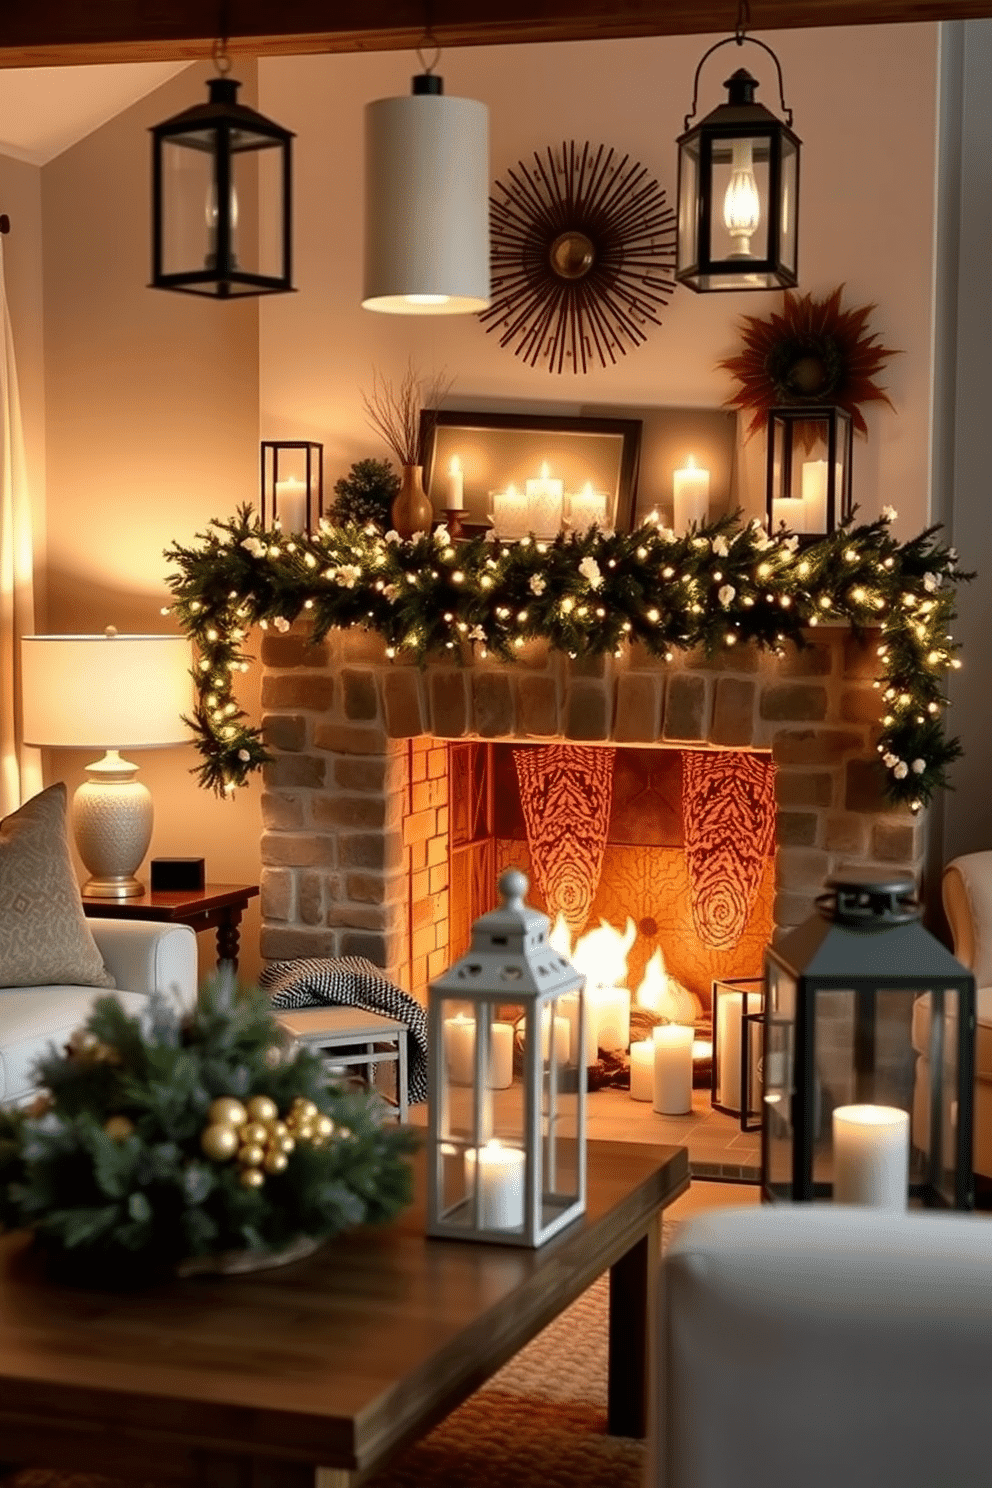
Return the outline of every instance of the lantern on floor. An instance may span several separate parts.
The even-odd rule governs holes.
[[[784,524],[789,531],[809,541],[832,534],[851,514],[852,419],[845,409],[834,406],[802,405],[772,408],[768,411],[767,450],[767,514],[770,532]]]
[[[523,903],[529,880],[512,868],[499,877],[502,906],[475,921],[470,950],[429,986],[430,1058],[428,1144],[428,1235],[538,1247],[585,1211],[586,1157],[584,1039],[586,1011],[582,976],[548,941],[548,917]]]
[[[278,523],[284,533],[313,533],[323,515],[323,444],[311,441],[296,440],[292,441],[261,441],[261,477],[260,505],[262,526],[267,529]]]
[[[763,1076],[762,1187],[765,1200],[823,1200],[903,1210],[909,1201],[931,1207],[972,1208],[972,1094],[975,1024],[975,978],[921,924],[911,876],[865,869],[831,878],[813,916],[766,951],[765,1028]]]
[[[766,44],[744,34],[740,17],[735,35],[717,43],[702,56],[695,75],[692,106],[679,141],[676,280],[699,292],[788,288],[797,285],[799,155],[801,142],[791,129],[792,111],[785,105],[781,67],[775,54]],[[701,69],[713,52],[733,41],[740,46],[747,41],[762,48],[775,62],[784,121],[755,100],[758,81],[742,67],[725,81],[728,99],[690,128],[695,115]]]
[[[761,1087],[764,987],[763,978],[743,978],[712,982],[713,1051],[711,1075],[712,1108],[739,1118],[742,1131],[758,1131],[761,1124]]]
[[[208,80],[209,99],[151,128],[153,147],[152,287],[221,298],[291,292],[291,132],[236,100],[240,83],[224,75],[229,64],[222,52],[217,61],[223,75]]]

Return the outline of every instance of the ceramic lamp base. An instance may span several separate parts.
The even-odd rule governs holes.
[[[134,779],[138,767],[120,756],[116,750],[108,750],[102,760],[87,768],[88,779],[77,790],[73,799],[72,822],[77,850],[90,876],[82,888],[86,896],[113,899],[129,899],[144,894],[145,888],[134,876],[150,845],[153,817],[152,797],[146,787]]]

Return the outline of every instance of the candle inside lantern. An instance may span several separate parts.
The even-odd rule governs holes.
[[[833,1202],[898,1211],[907,1208],[909,1164],[909,1113],[899,1108],[865,1104],[836,1107],[833,1113]]]
[[[570,1054],[571,1031],[569,1018],[562,1016],[555,1016],[553,1021],[555,1064],[560,1068],[569,1062]],[[542,1014],[541,1027],[542,1058],[545,1063],[550,1062],[551,1046],[551,1009],[545,1008]]]
[[[527,495],[518,492],[514,485],[510,484],[505,491],[492,493],[493,517],[497,535],[502,538],[514,539],[526,536],[530,529],[530,505]]]
[[[527,479],[526,486],[530,528],[539,539],[554,539],[561,530],[562,522],[564,484],[562,480],[550,476],[547,462],[542,464],[540,477]]]
[[[745,1029],[743,1021],[744,1007],[744,993],[720,990],[718,994],[717,1031],[717,1103],[739,1112],[742,1107],[741,1074],[741,1042]],[[759,1076],[760,1042],[754,1032],[756,1025],[749,1023],[749,1072],[751,1105],[755,1104],[758,1094]],[[748,1014],[763,1009],[763,994],[755,992],[748,994]]]
[[[587,995],[585,999],[585,1018],[583,1046],[580,1051],[578,1040],[579,1002],[579,993],[570,993],[559,997],[558,1005],[569,1024],[569,1049],[568,1060],[570,1064],[588,1067],[596,1063],[598,1056],[597,1033],[597,1024],[592,1012]]]
[[[656,1026],[653,1031],[654,1057],[653,1105],[656,1112],[667,1115],[678,1115],[690,1112],[692,1108],[692,1048],[694,1032],[693,1027],[674,1024]]]
[[[275,513],[278,517],[283,531],[298,533],[307,531],[307,487],[305,482],[292,476],[275,483]]]
[[[475,1052],[476,1022],[474,1018],[460,1013],[444,1021],[444,1045],[450,1081],[458,1085],[473,1085],[475,1077]],[[488,1087],[492,1089],[507,1089],[513,1082],[513,1025],[494,1021],[490,1026]]]
[[[826,459],[803,462],[801,484],[805,526],[803,530],[808,533],[827,533],[827,500],[828,466]]]
[[[691,523],[702,524],[708,517],[710,477],[710,471],[696,466],[694,458],[691,454],[687,460],[686,466],[673,472],[674,529],[682,534],[687,531]]]
[[[654,1039],[631,1042],[630,1049],[630,1095],[632,1099],[642,1101],[653,1101],[654,1093]]]
[[[456,455],[451,457],[447,479],[448,494],[447,499],[447,510],[464,510],[463,473],[460,458]]]
[[[587,482],[582,491],[571,494],[569,512],[572,527],[576,530],[585,530],[594,524],[605,526],[607,512],[607,496],[605,492],[594,491],[591,482]]]
[[[479,1149],[468,1149],[465,1154],[466,1184],[470,1199],[477,1182],[479,1195],[479,1227],[490,1230],[511,1230],[523,1228],[524,1220],[525,1153],[517,1148],[504,1146],[498,1139],[493,1139]]]

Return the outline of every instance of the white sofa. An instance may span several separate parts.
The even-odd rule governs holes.
[[[686,1221],[667,1251],[661,1270],[656,1336],[659,1342],[649,1483],[655,1488],[988,1488],[992,1475],[988,1438],[982,1428],[992,1394],[992,1218],[927,1211],[895,1215],[822,1204],[711,1211]]]
[[[118,990],[84,986],[37,986],[0,988],[0,1104],[21,1103],[34,1092],[33,1068],[51,1044],[60,1050],[74,1030],[84,1022],[94,998],[116,995],[130,1012],[140,1012],[150,991],[157,990],[178,999],[185,1008],[195,1005],[197,985],[197,954],[195,933],[190,927],[133,920],[96,919],[87,922],[110,974],[114,977]]]

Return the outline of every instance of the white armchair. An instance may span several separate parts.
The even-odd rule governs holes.
[[[977,1174],[992,1180],[992,850],[959,856],[945,867],[942,883],[943,904],[953,938],[955,956],[974,973],[976,980],[976,1022],[973,1145],[973,1167]]]
[[[117,991],[88,986],[48,986],[0,987],[0,1103],[16,1103],[28,1099],[34,1091],[33,1066],[51,1043],[60,1047],[84,1020],[95,997],[115,994],[131,1014],[145,1006],[147,995],[155,989],[175,998],[186,1008],[195,1005],[197,989],[197,954],[195,933],[190,927],[134,920],[91,919],[88,923],[105,964],[117,984]]]
[[[986,1488],[992,1479],[988,1440],[980,1426],[992,1397],[992,1222],[984,1217],[930,1212],[894,1215],[822,1204],[715,1211],[687,1220],[669,1248],[661,1268],[653,1458],[648,1480],[654,1488]]]

